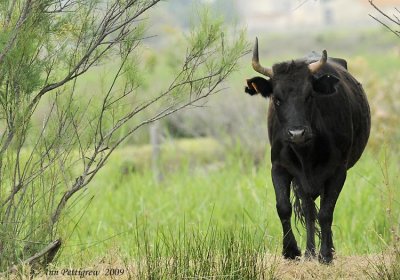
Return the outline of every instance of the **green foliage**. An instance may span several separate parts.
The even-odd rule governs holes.
[[[6,270],[14,263],[40,264],[45,266],[52,261],[53,252],[45,252],[41,260],[29,259],[60,236],[59,220],[70,219],[71,209],[76,206],[83,190],[93,179],[119,145],[143,126],[192,105],[220,89],[220,85],[234,69],[237,61],[244,52],[245,45],[243,36],[231,37],[232,45],[226,48],[219,39],[224,29],[221,21],[215,24],[210,17],[200,18],[200,29],[192,33],[184,43],[189,52],[179,56],[179,61],[183,61],[178,71],[172,73],[170,84],[161,84],[162,91],[154,90],[149,94],[141,94],[145,80],[151,81],[142,59],[143,48],[141,43],[146,37],[146,30],[142,16],[160,0],[138,1],[97,0],[83,1],[21,1],[2,1],[0,16],[0,141],[0,252],[3,257],[0,261],[0,270]],[[87,89],[83,83],[93,78],[94,84]],[[211,68],[206,66],[209,59],[215,60]],[[86,76],[87,80],[81,81]]]
[[[244,55],[249,46],[245,39],[244,31],[240,31],[234,36],[224,36],[224,30],[223,19],[213,16],[208,10],[204,10],[199,16],[198,23],[194,24],[189,35],[181,39],[185,42],[184,46],[189,46],[186,50],[179,48],[174,50],[168,59],[168,63],[171,68],[173,73],[179,73],[178,77],[171,86],[174,90],[174,95],[177,99],[181,98],[183,92],[192,92],[195,98],[202,94],[204,89],[212,90],[212,85],[218,84],[236,69],[238,58]],[[186,53],[185,59],[182,63],[182,53]],[[195,68],[199,71],[194,72],[186,70]]]
[[[180,136],[214,135],[226,146],[209,139],[183,140],[177,144],[164,144],[162,150],[162,168],[166,175],[162,184],[157,184],[148,168],[151,155],[151,146],[120,147],[121,143],[137,133],[144,125],[191,106],[226,86],[225,80],[238,66],[237,61],[249,48],[243,31],[228,29],[215,10],[218,5],[232,9],[232,1],[222,0],[209,4],[209,10],[201,14],[198,20],[192,20],[192,30],[171,40],[173,49],[165,51],[153,45],[141,46],[149,31],[141,15],[159,1],[115,1],[83,0],[71,1],[71,6],[61,6],[69,1],[40,0],[24,1],[0,0],[0,256],[0,270],[6,270],[14,263],[20,263],[41,250],[54,239],[61,237],[65,246],[58,260],[61,265],[90,265],[110,249],[118,251],[124,258],[138,267],[135,271],[139,277],[165,278],[225,276],[229,278],[274,278],[274,263],[264,259],[267,252],[279,253],[281,230],[275,209],[274,194],[268,173],[269,163],[264,162],[266,138],[262,124],[266,123],[265,102],[243,97],[243,80],[252,72],[248,57],[241,67],[242,71],[231,79],[229,93],[221,96],[214,111],[203,110],[205,117],[191,112],[172,121]],[[370,150],[350,173],[336,210],[334,230],[337,252],[347,254],[378,252],[398,239],[399,193],[395,186],[397,181],[399,132],[398,127],[398,56],[393,52],[379,57],[368,53],[379,41],[386,49],[393,42],[375,32],[357,35],[381,39],[362,43],[362,57],[349,62],[351,69],[362,81],[370,99],[374,119]],[[329,45],[343,51],[351,42],[343,42],[348,36],[341,32],[328,33],[315,38],[316,45]],[[290,52],[286,37],[278,36],[269,42],[267,52]],[[383,266],[376,271],[397,276],[398,267]],[[311,46],[302,33],[291,39]],[[391,153],[383,152],[377,157],[383,143],[388,143]],[[299,229],[300,241],[304,248],[303,230]],[[182,129],[183,123],[190,123],[191,129]],[[182,7],[187,6],[189,1],[182,1]],[[251,146],[253,152],[243,151]]]

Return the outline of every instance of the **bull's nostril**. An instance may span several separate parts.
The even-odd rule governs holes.
[[[304,138],[306,130],[303,128],[299,129],[288,129],[287,131],[289,138],[293,141],[300,141]]]

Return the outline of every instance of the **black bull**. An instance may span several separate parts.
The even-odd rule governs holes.
[[[346,60],[335,58],[328,58],[325,50],[320,57],[311,57],[294,61],[278,63],[271,68],[261,66],[258,57],[258,41],[254,46],[252,66],[255,70],[270,79],[255,77],[248,80],[245,91],[251,95],[259,93],[264,97],[269,97],[268,127],[269,139],[271,145],[272,179],[276,196],[276,206],[283,230],[283,256],[292,259],[302,256],[291,228],[292,206],[290,200],[290,186],[292,186],[297,202],[294,206],[295,212],[304,218],[307,235],[305,257],[310,258],[316,256],[315,247],[315,223],[317,218],[320,226],[321,248],[318,256],[321,262],[328,263],[332,261],[334,250],[331,227],[335,205],[344,184],[347,172],[359,159],[368,141],[370,130],[370,112],[367,99],[361,85],[347,70]],[[316,211],[315,200],[320,196],[320,211]]]

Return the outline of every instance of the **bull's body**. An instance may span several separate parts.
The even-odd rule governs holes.
[[[370,113],[367,99],[361,86],[347,70],[347,63],[341,59],[327,59],[321,63],[311,58],[275,64],[272,69],[259,68],[261,73],[270,76],[269,81],[259,77],[248,80],[246,91],[250,94],[260,93],[266,97],[271,97],[269,108],[268,121],[269,140],[271,145],[272,178],[276,195],[278,214],[281,220],[283,229],[283,255],[288,258],[295,258],[301,255],[291,228],[292,206],[290,202],[290,186],[292,185],[296,196],[300,202],[297,210],[304,216],[307,233],[307,241],[306,256],[311,257],[315,255],[315,222],[317,217],[321,228],[321,240],[320,261],[327,262],[332,261],[333,246],[331,226],[335,204],[345,181],[347,170],[357,162],[366,146],[370,130]],[[320,210],[317,214],[314,202],[320,195]],[[258,63],[258,47],[254,62]]]

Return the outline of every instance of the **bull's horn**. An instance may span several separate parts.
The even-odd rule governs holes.
[[[326,63],[327,59],[327,51],[325,50],[323,50],[322,55],[320,60],[309,64],[308,67],[311,72],[311,73],[315,73]]]
[[[258,44],[258,38],[256,37],[255,43],[253,51],[252,65],[254,70],[262,74],[271,78],[273,77],[273,72],[271,68],[267,68],[260,65],[259,61]]]

